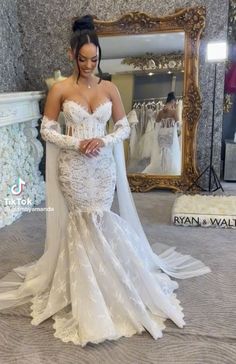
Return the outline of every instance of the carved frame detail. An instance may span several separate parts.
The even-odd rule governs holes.
[[[236,41],[236,0],[230,0],[229,3],[229,7],[228,28],[228,37],[227,35],[228,40],[228,44],[232,47],[233,47]],[[224,113],[228,113],[231,111],[233,104],[233,99],[232,94],[226,93],[224,95]],[[226,74],[231,66],[232,58],[233,57],[229,55],[229,59],[226,63]]]
[[[156,73],[167,72],[165,71],[177,72],[184,71],[184,55],[182,52],[169,53],[164,55],[156,55],[152,53],[147,53],[144,55],[137,57],[138,56],[125,57],[121,63],[133,66],[133,69],[147,72],[151,71]],[[149,65],[150,60],[154,64]]]
[[[174,32],[185,31],[185,61],[183,111],[183,137],[182,160],[182,174],[179,176],[170,176],[150,175],[138,173],[128,174],[129,183],[132,191],[139,192],[144,192],[156,188],[165,188],[177,191],[183,191],[187,189],[199,174],[196,164],[196,132],[199,120],[201,109],[201,101],[199,89],[198,78],[199,48],[201,35],[205,25],[205,20],[206,14],[205,7],[195,7],[191,8],[177,9],[173,14],[162,17],[154,17],[142,12],[133,12],[123,15],[118,20],[106,21],[100,20],[94,17],[95,27],[99,36],[113,36],[125,34],[143,34],[157,32]]]

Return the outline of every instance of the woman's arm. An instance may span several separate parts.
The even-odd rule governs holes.
[[[110,83],[109,88],[109,92],[112,103],[112,117],[114,124],[114,131],[110,134],[109,134],[102,138],[103,141],[105,145],[108,145],[117,143],[122,141],[128,138],[129,137],[131,128],[127,119],[123,104],[121,98],[120,94],[117,87],[112,83]]]
[[[68,149],[79,150],[79,142],[77,138],[70,136],[62,135],[60,125],[57,120],[61,109],[62,95],[62,88],[59,83],[52,86],[48,94],[46,102],[40,131],[43,139],[46,141],[56,144],[59,148]]]
[[[60,83],[55,83],[51,88],[48,93],[45,105],[44,111],[44,115],[53,120],[57,120],[61,109],[62,97],[62,87]]]
[[[178,113],[176,109],[174,112],[174,116],[175,122],[177,126],[177,130],[178,138],[181,134],[181,126],[180,122],[178,118]]]
[[[118,120],[119,120],[126,116],[126,115],[121,97],[119,91],[117,87],[114,83],[110,82],[109,89],[109,95],[112,102],[112,118],[115,124]]]
[[[174,110],[174,115],[173,115],[176,122],[180,121],[178,119],[178,115],[177,110]]]

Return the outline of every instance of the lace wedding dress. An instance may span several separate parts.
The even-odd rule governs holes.
[[[150,164],[141,172],[144,173],[166,175],[181,175],[181,155],[180,144],[178,136],[178,123],[172,118],[164,118],[158,123],[156,123],[153,135],[154,135],[152,146],[152,150]]]
[[[166,273],[178,278],[186,278],[207,273],[209,269],[201,262],[189,256],[181,255],[171,248],[159,256],[153,253],[140,224],[130,197],[120,193],[125,177],[125,170],[120,171],[122,159],[113,154],[114,144],[121,145],[120,141],[129,136],[129,126],[126,117],[117,122],[113,133],[105,135],[106,125],[111,115],[112,103],[108,100],[91,113],[73,100],[66,100],[63,107],[67,130],[71,129],[73,136],[60,134],[57,122],[43,118],[41,133],[47,141],[47,152],[50,156],[50,148],[57,148],[58,152],[57,157],[56,182],[47,192],[47,203],[50,204],[54,197],[56,218],[51,212],[47,212],[47,234],[45,251],[42,257],[37,261],[15,269],[0,281],[0,309],[31,302],[32,325],[37,325],[52,316],[54,322],[55,336],[65,342],[71,341],[84,347],[88,342],[98,343],[107,339],[113,340],[123,336],[127,337],[146,330],[156,339],[162,337],[162,331],[165,327],[164,321],[169,318],[180,328],[184,326],[183,311],[173,291],[179,286]],[[94,137],[102,137],[105,144],[98,156],[90,158],[80,153],[77,148],[78,138],[81,140]],[[116,183],[120,200],[120,216],[110,211]],[[53,167],[47,155],[47,186],[51,183]],[[128,222],[133,208],[133,219],[134,224]],[[127,205],[129,199],[131,206]]]

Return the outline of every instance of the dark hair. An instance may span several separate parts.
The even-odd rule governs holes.
[[[173,101],[172,100],[176,101],[176,98],[174,92],[169,92],[171,93],[168,93],[166,101],[166,103]]]
[[[75,51],[75,57],[78,69],[78,75],[77,82],[78,82],[80,74],[78,60],[79,51],[83,45],[90,43],[94,44],[99,50],[99,54],[98,69],[100,80],[99,78],[99,83],[101,82],[102,78],[102,72],[100,67],[101,55],[101,49],[98,38],[97,34],[96,34],[92,16],[91,15],[87,15],[80,18],[75,19],[72,28],[73,33],[70,40],[70,44],[71,48]]]

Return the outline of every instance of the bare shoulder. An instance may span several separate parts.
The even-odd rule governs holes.
[[[111,99],[116,96],[119,95],[119,91],[116,85],[111,81],[108,81],[107,80],[103,81],[104,83],[104,87],[106,90]]]
[[[103,84],[104,82],[105,87],[111,88],[112,87],[116,85],[111,81],[107,80],[102,80]]]
[[[58,82],[57,82],[52,86],[49,92],[48,96],[51,97],[58,99],[62,103],[68,90],[69,90],[71,86],[71,82],[69,78],[66,79]]]
[[[55,86],[57,86],[59,91],[63,92],[64,89],[64,91],[71,87],[72,83],[72,81],[71,77],[69,77],[64,80],[60,81],[55,84]]]
[[[51,95],[57,96],[61,96],[64,88],[63,84],[65,81],[64,79],[63,81],[57,82],[50,88],[49,93]]]

